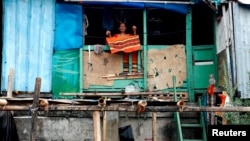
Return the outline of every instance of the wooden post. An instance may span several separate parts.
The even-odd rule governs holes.
[[[12,67],[9,72],[8,81],[7,95],[8,98],[11,98],[12,96],[13,85],[14,77],[14,71]]]
[[[93,123],[94,137],[94,141],[101,141],[101,136],[100,121],[100,112],[98,111],[93,111]]]
[[[208,92],[210,99],[210,105],[211,107],[215,106],[215,97],[214,93],[215,85],[216,82],[214,78],[213,74],[210,74],[209,79],[209,85]],[[213,112],[209,113],[210,115],[210,124],[213,125],[215,124],[215,116]]]
[[[210,115],[210,124],[213,125],[215,124],[215,116],[214,112],[211,112]],[[211,107],[215,106],[215,95],[214,94],[209,97],[211,97],[210,101],[211,105]]]
[[[152,141],[157,141],[157,113],[156,112],[152,112]]]
[[[36,78],[35,88],[34,93],[33,104],[31,110],[30,108],[32,115],[32,123],[31,128],[30,141],[36,141],[36,135],[37,119],[37,114],[39,103],[40,90],[41,84],[41,78]]]
[[[107,116],[106,111],[103,111],[103,126],[102,137],[102,141],[106,141],[106,131],[107,127],[106,129],[107,122],[106,124],[107,119],[106,118]]]

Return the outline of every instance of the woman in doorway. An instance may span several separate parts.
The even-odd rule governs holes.
[[[137,28],[134,24],[132,27],[133,34],[128,34],[126,33],[127,29],[126,24],[123,22],[121,22],[119,26],[119,28],[118,28],[120,33],[112,35],[114,36],[112,37],[119,37],[128,36],[132,36],[136,35],[136,30]],[[124,52],[123,55],[123,72],[125,73],[129,73],[129,53]],[[133,51],[135,52],[131,52],[132,56],[132,68],[136,68],[132,70],[132,72],[136,72],[138,71],[137,68],[137,59],[138,61],[137,57],[138,51]],[[108,29],[108,31],[106,31],[106,35],[109,37],[111,37],[111,33]]]

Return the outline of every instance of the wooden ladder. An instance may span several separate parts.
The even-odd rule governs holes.
[[[203,112],[199,112],[200,114],[200,116],[199,123],[195,124],[187,124],[181,123],[180,113],[178,112],[174,112],[174,117],[177,125],[177,129],[178,141],[207,141],[206,128],[206,126],[204,118]],[[202,138],[200,139],[184,139],[183,136],[183,128],[200,128],[202,131]],[[173,75],[173,79],[174,95],[174,99],[176,103],[177,101],[176,89],[175,85],[176,81],[176,77],[174,76]],[[198,103],[200,107],[201,105],[201,99],[199,97]]]

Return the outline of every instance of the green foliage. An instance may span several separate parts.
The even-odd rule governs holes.
[[[227,68],[225,64],[223,64],[224,68],[224,87],[225,88],[227,93],[229,97],[231,107],[232,106],[250,106],[250,101],[243,101],[242,99],[238,98],[234,98],[236,89],[238,87],[233,87],[229,80],[229,78]],[[250,113],[242,112],[224,112],[224,116],[225,118],[228,122],[228,124],[233,124],[231,125],[238,124],[250,124]],[[250,76],[250,73],[248,73],[249,74]]]

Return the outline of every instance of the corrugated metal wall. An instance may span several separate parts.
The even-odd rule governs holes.
[[[233,22],[232,13],[232,9],[231,2],[227,5],[222,5],[222,17],[220,18],[218,18],[216,26],[216,40],[218,59],[219,63],[218,61],[219,82],[218,85],[221,86],[225,87],[224,76],[225,78],[225,73],[226,73],[224,69],[225,65],[227,66],[227,72],[229,75],[229,79],[232,83],[234,87],[236,83],[235,75],[236,77],[236,72],[234,44]]]
[[[250,98],[250,78],[248,72],[250,72],[250,9],[249,5],[242,5],[238,3],[234,3],[233,6],[234,25],[235,41],[236,62],[237,66],[237,74],[238,90],[241,91],[241,97],[244,98]]]
[[[9,70],[12,68],[14,69],[14,86],[12,90],[17,91],[34,92],[35,81],[36,77],[41,77],[42,81],[41,92],[51,92],[52,66],[52,59],[54,36],[54,30],[55,0],[4,0],[4,25],[3,40],[2,63],[1,91],[8,89],[7,88]]]
[[[225,6],[222,7],[223,15],[223,17],[219,20],[218,21],[216,25],[216,38],[217,42],[216,43],[217,49],[217,53],[219,53],[228,47],[229,45],[230,31],[231,33],[230,26],[230,17],[229,10],[226,10]]]

